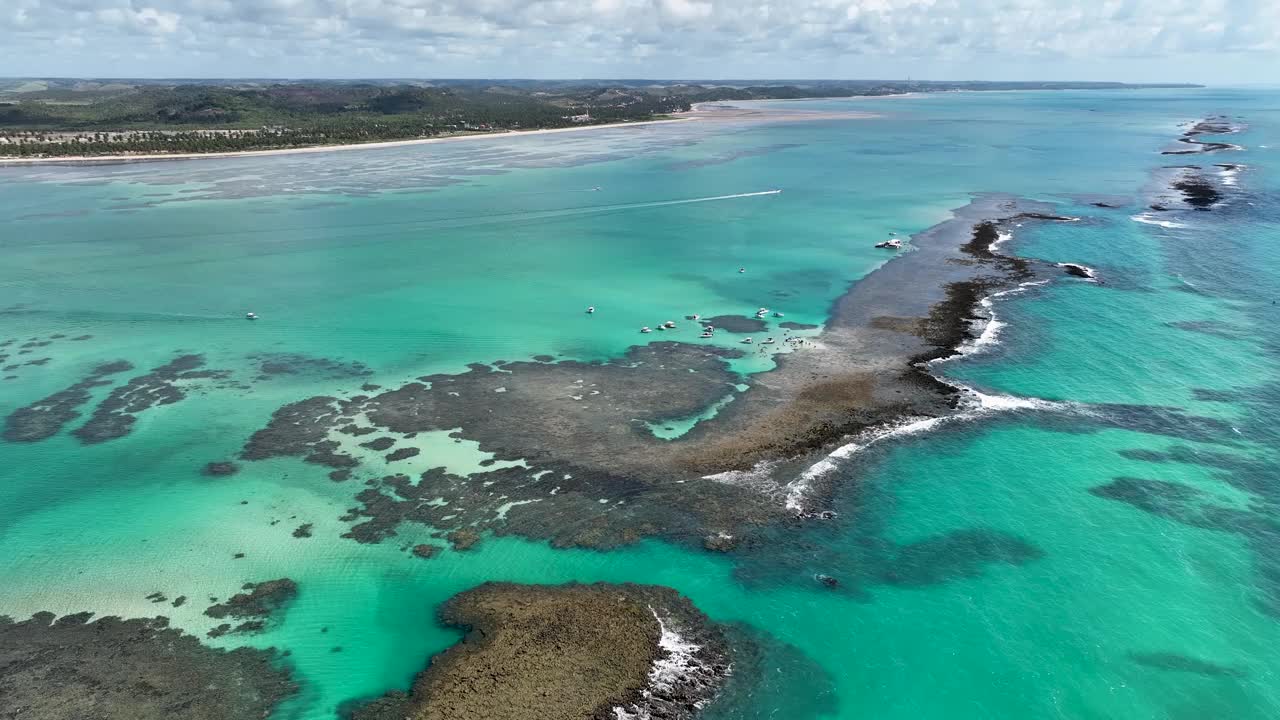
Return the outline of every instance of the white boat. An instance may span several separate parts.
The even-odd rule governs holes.
[[[651,328],[647,326],[643,326],[640,330],[641,333],[649,333],[653,332]]]
[[[775,344],[775,341],[773,337],[769,337],[761,344],[772,345],[770,344]]]
[[[247,312],[245,317],[249,320],[254,320],[258,319],[258,316],[253,312]]]
[[[586,309],[586,313],[591,314],[595,312],[595,308],[594,306],[590,306]]]
[[[895,238],[876,244],[875,247],[877,248],[898,249],[902,247],[901,241]]]
[[[668,320],[663,325],[664,328],[669,329],[676,329],[676,324],[674,321]]]
[[[749,337],[744,339],[740,342],[743,344],[751,344],[753,343],[753,339]]]
[[[699,336],[702,338],[706,339],[711,338],[713,337],[713,333],[709,331],[705,331]]]
[[[740,267],[738,271],[740,273],[745,273],[745,269],[744,267]]]
[[[784,317],[784,313],[780,312],[774,312],[773,315],[776,318],[780,318]]]
[[[686,316],[687,319],[695,321],[699,320],[702,317],[698,314],[691,314]]]

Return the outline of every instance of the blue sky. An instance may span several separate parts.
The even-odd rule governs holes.
[[[1063,79],[1143,81],[1193,81],[1219,85],[1280,80],[1280,0],[0,0],[0,73],[11,76],[278,77],[507,77],[784,78]]]

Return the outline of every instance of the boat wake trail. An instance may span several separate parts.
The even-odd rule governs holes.
[[[715,196],[664,201],[659,201],[608,206],[603,206],[599,209],[625,209],[668,206],[718,201],[774,195],[782,193],[780,189],[769,190],[743,193]]]

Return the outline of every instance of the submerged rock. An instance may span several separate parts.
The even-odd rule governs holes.
[[[233,475],[239,471],[239,466],[232,462],[226,461],[214,461],[206,464],[202,470],[202,475],[213,477],[220,477]]]
[[[109,616],[89,623],[90,612],[57,618],[46,611],[20,623],[0,617],[0,717],[28,720],[65,720],[72,717],[99,720],[240,720],[267,717],[282,700],[298,692],[289,670],[278,666],[276,651],[242,648],[229,651],[205,646],[195,638],[169,626],[165,617],[125,620]]]
[[[350,712],[352,720],[529,720],[585,720],[591,718],[651,717],[678,720],[695,717],[701,706],[714,698],[730,672],[725,633],[673,589],[653,586],[607,584],[546,586],[489,583],[451,598],[439,612],[444,624],[470,629],[464,640],[436,657],[416,679],[410,693],[391,692]]]

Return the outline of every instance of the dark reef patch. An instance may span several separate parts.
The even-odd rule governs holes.
[[[940,584],[958,579],[979,577],[987,566],[994,564],[1021,565],[1043,558],[1043,552],[1033,545],[1020,538],[996,531],[975,528],[955,531],[899,547],[896,554],[881,572],[881,578],[887,584],[911,587],[920,587]]]
[[[820,325],[809,324],[791,321],[785,321],[778,324],[780,328],[792,330],[809,330],[820,329]]]
[[[224,379],[229,375],[226,371],[210,370],[199,370],[204,364],[203,356],[191,354],[181,356],[166,364],[153,369],[149,373],[132,378],[128,383],[113,390],[98,406],[88,421],[71,433],[86,444],[95,444],[124,437],[130,433],[137,414],[153,407],[177,403],[187,395],[179,382],[202,379]]]
[[[763,320],[759,318],[734,315],[723,315],[710,318],[705,318],[700,321],[704,326],[708,325],[720,330],[732,333],[760,333],[768,330],[768,324]]]
[[[256,363],[259,373],[258,380],[268,379],[279,376],[302,375],[319,378],[336,379],[358,378],[373,375],[372,371],[361,362],[335,360],[326,358],[319,358],[297,353],[262,353],[248,356]]]
[[[695,717],[700,706],[715,697],[730,673],[730,657],[724,631],[675,591],[663,587],[622,584],[545,586],[488,583],[450,598],[440,610],[441,622],[468,630],[467,638],[431,660],[429,667],[416,678],[410,693],[396,692],[346,711],[352,720],[474,720],[574,720],[615,718],[615,707],[631,716],[684,720]],[[680,672],[657,683],[649,675],[656,661],[671,660],[669,651],[659,645],[664,629],[698,647],[680,658]]]
[[[62,390],[22,408],[17,409],[6,418],[2,437],[9,442],[36,442],[54,436],[67,424],[79,416],[79,408],[91,399],[91,389],[111,383],[105,379],[112,375],[132,370],[133,366],[124,360],[97,365],[85,378]]]
[[[420,452],[420,449],[416,447],[405,447],[396,450],[386,455],[385,462],[394,462],[417,456]]]
[[[395,445],[395,439],[388,437],[381,437],[374,440],[359,444],[362,446],[380,452],[389,449]]]
[[[1225,666],[1181,654],[1165,652],[1155,653],[1130,653],[1129,658],[1135,663],[1156,669],[1168,671],[1189,673],[1212,677],[1244,678],[1248,676],[1246,672],[1237,668]]]
[[[1253,334],[1246,328],[1216,320],[1200,320],[1196,321],[1179,321],[1168,323],[1172,327],[1191,332],[1195,332],[1224,339],[1245,341],[1253,339]]]
[[[284,406],[274,413],[267,427],[254,433],[240,454],[243,459],[250,461],[282,456],[302,456],[306,462],[324,465],[337,469],[352,468],[359,463],[351,456],[335,452],[339,443],[328,439],[329,429],[342,415],[347,404],[333,397],[321,396],[311,398]]]
[[[440,546],[429,544],[418,544],[413,547],[411,551],[414,556],[423,559],[430,559],[436,556],[441,550]]]
[[[124,620],[108,616],[89,623],[90,612],[55,618],[54,614],[45,612],[19,622],[0,617],[0,717],[27,720],[65,720],[72,717],[99,720],[240,720],[267,717],[281,701],[298,692],[288,670],[278,666],[276,651],[240,648],[229,651],[203,646],[196,638],[169,627],[166,618]]]
[[[236,474],[240,469],[238,465],[229,461],[214,461],[206,464],[202,469],[202,474],[211,477],[222,477]]]
[[[255,632],[264,629],[268,620],[279,620],[298,593],[297,584],[291,579],[284,578],[256,583],[247,583],[242,588],[245,592],[238,593],[222,603],[214,603],[203,612],[206,616],[218,619],[233,618],[244,622],[232,630],[229,625],[220,634],[231,632]]]
[[[1206,209],[1212,207],[1222,199],[1222,195],[1214,185],[1200,174],[1188,171],[1183,177],[1173,183],[1172,187],[1182,193],[1184,201],[1189,205],[1198,209]]]

